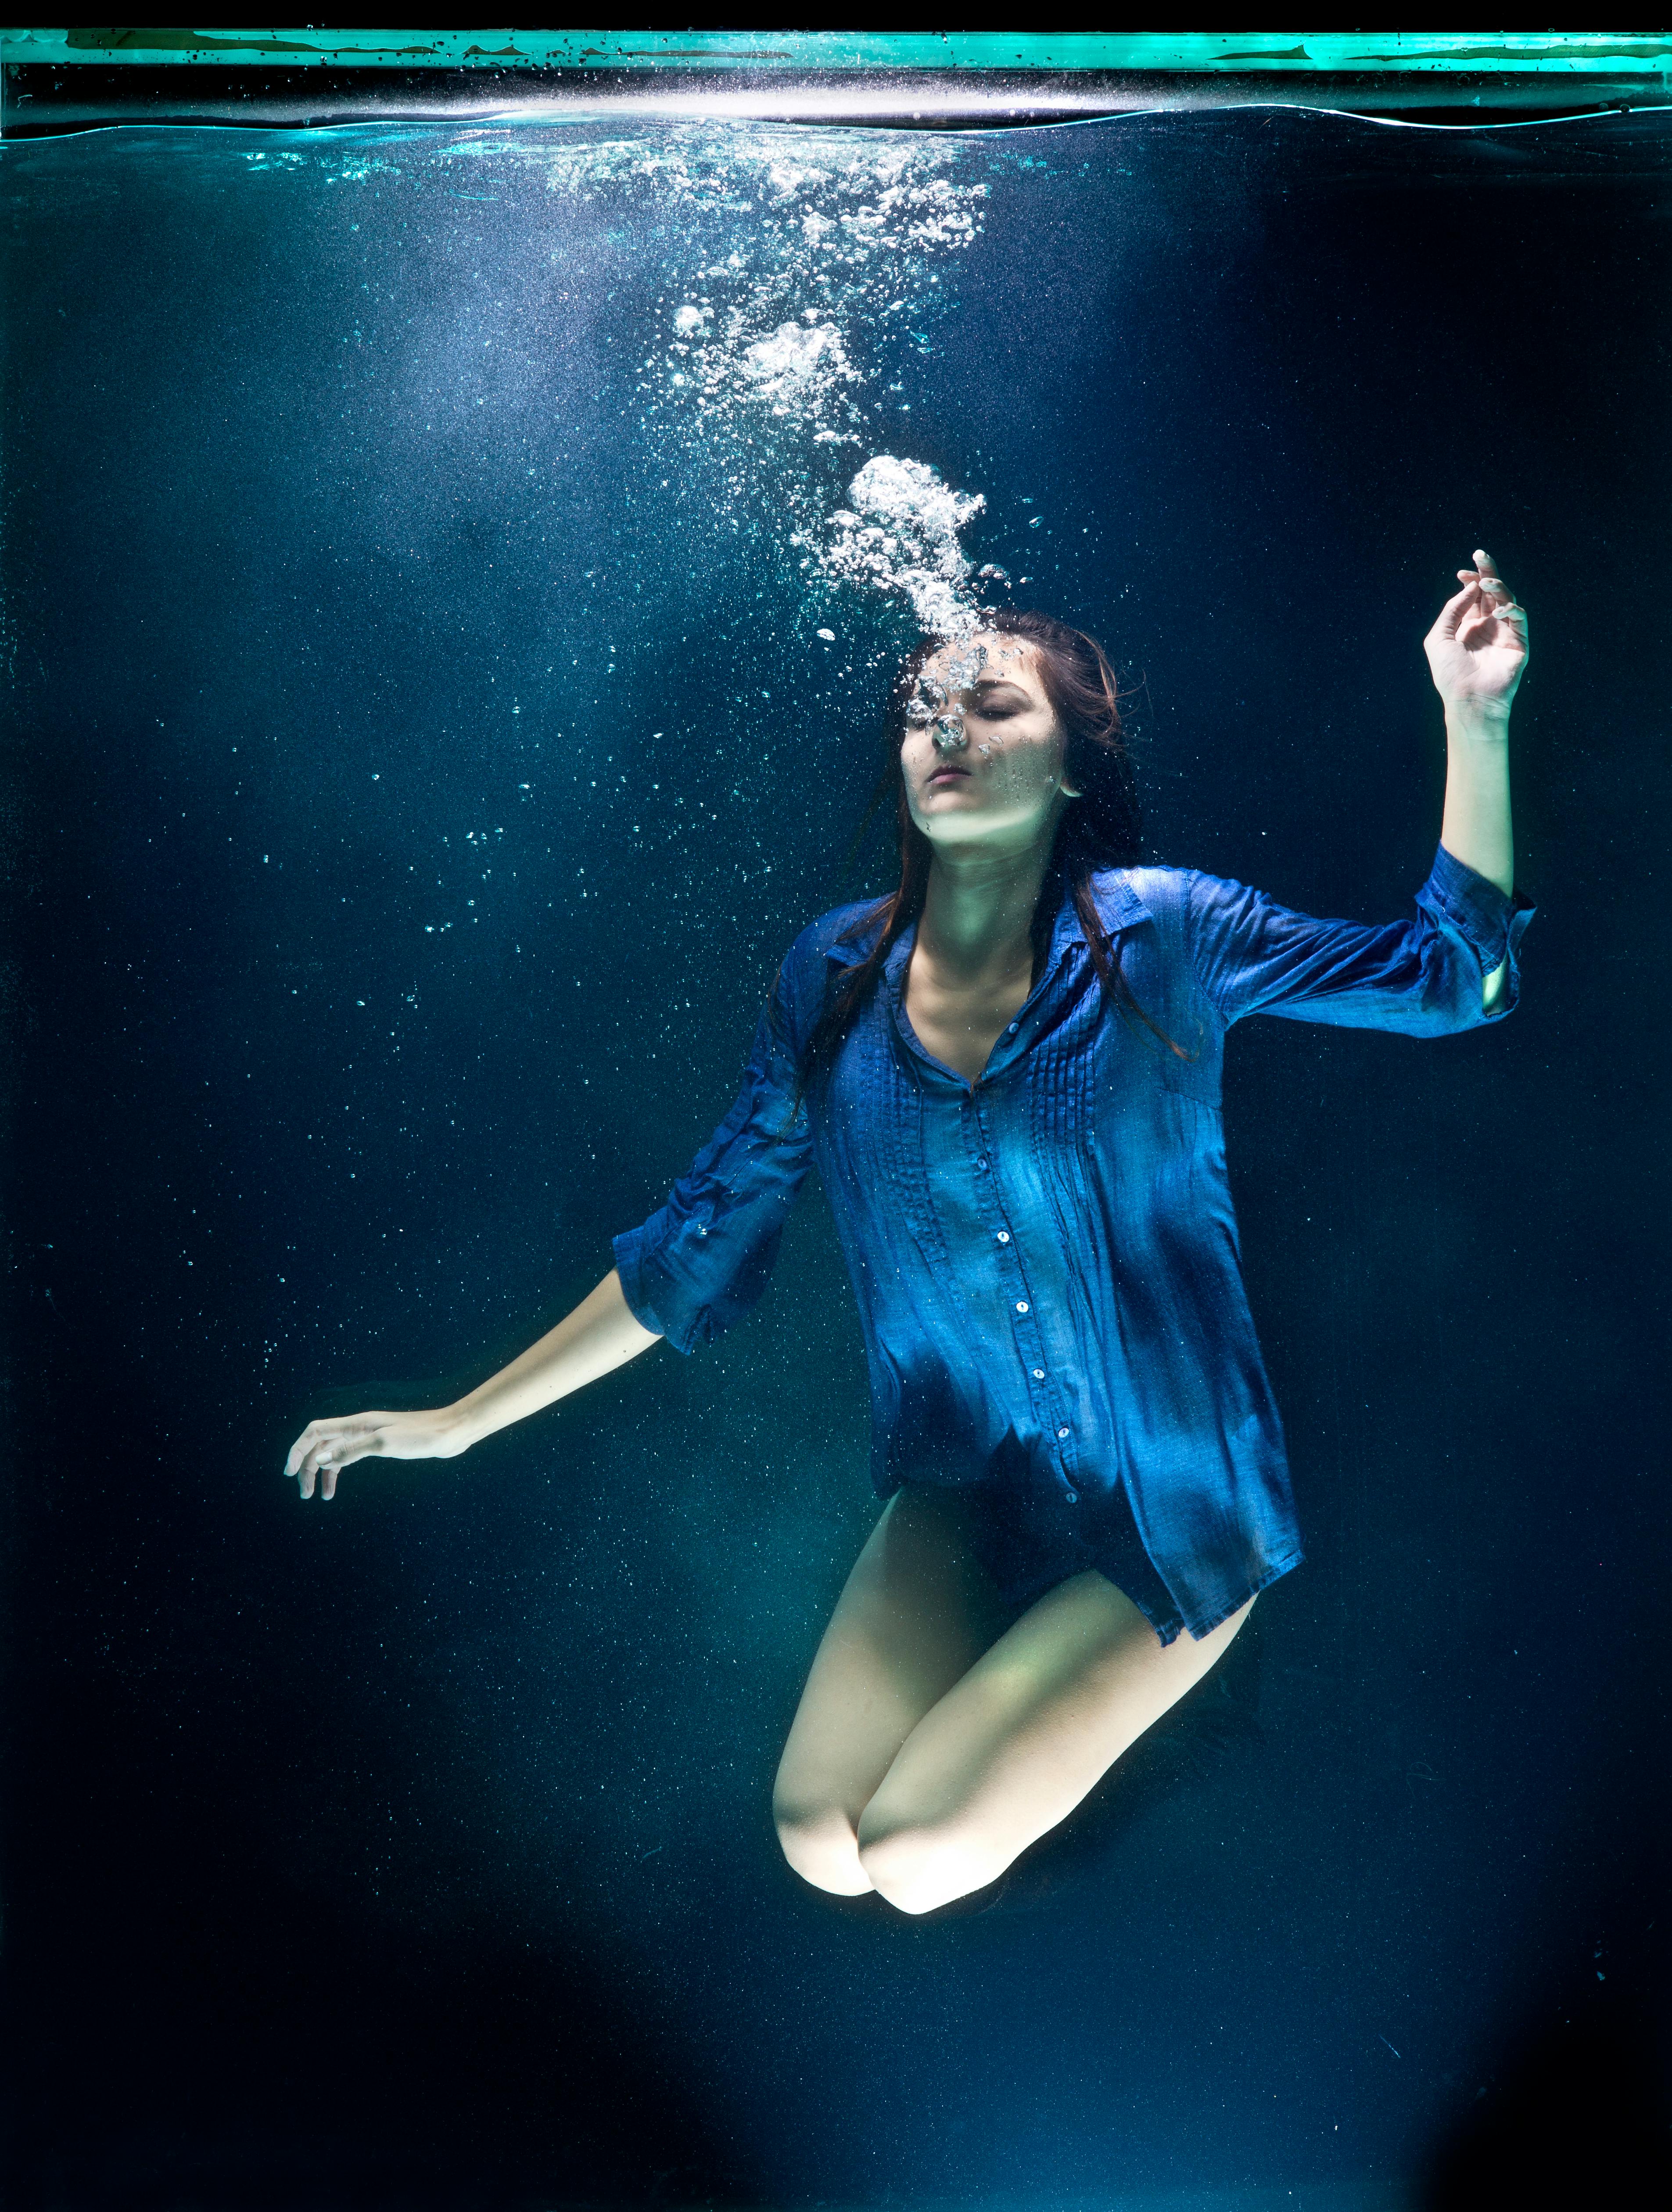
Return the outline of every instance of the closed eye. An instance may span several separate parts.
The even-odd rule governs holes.
[[[965,712],[987,719],[1008,719],[1027,710],[1031,703],[1025,694],[1011,685],[995,685],[991,688],[978,687],[968,696],[970,702]]]

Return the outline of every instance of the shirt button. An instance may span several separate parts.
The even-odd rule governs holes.
[[[1011,1240],[1010,1234],[1007,1231],[1002,1231],[997,1233],[997,1241],[1002,1245],[1009,1243]]]
[[[1019,1314],[1026,1315],[1030,1310],[1027,1301],[1017,1301],[1015,1310]]]
[[[1034,1379],[1045,1379],[1045,1370],[1036,1368],[1032,1370]]]
[[[1019,1023],[1013,1021],[1008,1026],[1008,1034],[1015,1034],[1019,1029]]]
[[[1070,1431],[1069,1428],[1064,1426],[1058,1429],[1057,1433],[1059,1439],[1066,1439],[1069,1435]]]
[[[989,1164],[986,1157],[983,1156],[978,1158],[974,1163],[976,1169],[979,1171],[985,1171]]]
[[[1069,1489],[1064,1492],[1065,1501],[1070,1504],[1078,1502],[1078,1493],[1075,1490]]]

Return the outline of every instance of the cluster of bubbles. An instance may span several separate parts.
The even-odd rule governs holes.
[[[955,492],[925,462],[881,453],[864,464],[847,488],[851,506],[836,509],[828,518],[830,533],[821,547],[821,566],[829,577],[904,595],[925,634],[954,637],[966,632],[975,619],[968,586],[972,566],[963,554],[959,532],[986,505],[982,495]]]
[[[946,483],[930,464],[882,447],[910,412],[883,363],[904,348],[932,350],[932,325],[951,301],[940,282],[944,264],[979,238],[989,185],[960,175],[960,149],[935,135],[821,131],[811,154],[806,135],[759,125],[745,131],[691,123],[617,138],[472,132],[445,150],[448,162],[512,162],[537,169],[548,191],[576,205],[627,214],[637,251],[663,271],[657,322],[634,368],[645,425],[670,468],[701,485],[717,524],[773,540],[810,587],[809,600],[853,589],[903,605],[927,635],[967,635],[978,602],[1009,581],[998,568],[971,569],[960,534],[986,501]],[[362,150],[334,164],[330,180],[362,183],[394,165]]]
[[[749,406],[792,430],[810,433],[816,444],[857,443],[857,433],[847,425],[858,419],[853,389],[866,380],[850,359],[840,327],[815,307],[803,310],[798,322],[784,322],[762,336],[749,337],[747,325],[718,328],[711,301],[682,302],[672,316],[674,335],[664,362],[667,388],[694,410],[706,432],[736,433],[746,425]]]
[[[967,640],[942,659],[939,673],[925,669],[920,672],[912,695],[905,709],[905,720],[909,727],[932,727],[932,742],[943,757],[968,747],[961,707],[961,696],[978,678],[988,660],[987,648]]]
[[[930,665],[921,670],[903,715],[910,728],[930,728],[936,750],[945,758],[967,749],[968,738],[964,720],[964,701],[995,661],[991,650],[969,634],[974,623],[967,619],[960,621],[946,649],[937,653]],[[1002,674],[1003,664],[1014,662],[1020,657],[1020,647],[999,647],[996,658]]]
[[[552,189],[590,198],[623,186],[657,208],[663,238],[674,238],[662,332],[642,362],[648,420],[690,452],[691,432],[724,480],[726,501],[766,503],[784,544],[809,582],[879,592],[906,603],[922,629],[943,636],[966,633],[973,619],[974,590],[998,572],[972,577],[959,533],[985,503],[979,495],[954,491],[926,463],[875,448],[875,418],[894,392],[875,361],[881,343],[899,337],[925,350],[941,302],[939,264],[978,237],[988,186],[956,177],[957,149],[932,137],[821,133],[814,161],[802,142],[774,131],[723,132],[698,127],[641,141],[589,144],[547,154]]]

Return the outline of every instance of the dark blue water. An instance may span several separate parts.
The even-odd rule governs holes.
[[[1480,2204],[1529,2173],[1570,2201],[1666,2154],[1663,868],[1671,137],[1661,115],[1460,136],[1260,110],[957,138],[777,132],[112,131],[3,149],[12,1319],[4,1896],[13,2200],[19,2204]],[[840,873],[874,773],[887,669],[918,633],[899,550],[866,572],[849,483],[877,455],[918,465],[923,559],[1004,568],[1019,597],[1095,630],[1130,683],[1152,849],[1327,914],[1402,913],[1438,836],[1441,730],[1418,641],[1458,562],[1486,545],[1532,613],[1535,662],[1516,709],[1520,881],[1542,905],[1512,1023],[1433,1045],[1254,1023],[1235,1039],[1227,1113],[1253,1297],[1289,1431],[1309,1563],[1260,1603],[1237,1691],[1258,1729],[1200,1730],[1101,1796],[1018,1907],[922,1923],[843,1910],[784,1868],[766,1813],[772,1769],[821,1623],[870,1521],[861,1346],[821,1199],[803,1201],[761,1312],[689,1363],[664,1350],[453,1464],[353,1470],[332,1507],[303,1509],[278,1470],[308,1416],[465,1389],[589,1290],[725,1107],[778,957],[808,918],[889,870],[881,842]]]

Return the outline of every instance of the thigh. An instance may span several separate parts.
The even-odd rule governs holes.
[[[1247,1606],[1199,1642],[1183,1636],[1164,1647],[1136,1605],[1094,1570],[1073,1577],[1043,1596],[955,1681],[913,1730],[868,1805],[858,1832],[863,1850],[906,1832],[946,1840],[992,1864],[987,1880],[1069,1813],[1120,1754],[1208,1672],[1246,1617]]]
[[[969,1542],[965,1513],[954,1493],[908,1486],[893,1496],[855,1564],[819,1647],[780,1763],[774,1796],[781,1815],[809,1818],[822,1811],[840,1812],[854,1824],[912,1731],[998,1636],[1005,1619],[996,1589]]]

